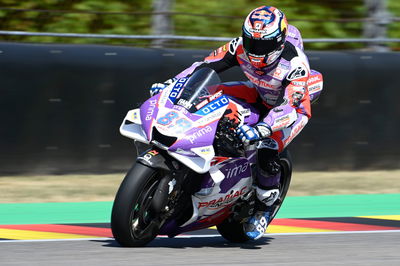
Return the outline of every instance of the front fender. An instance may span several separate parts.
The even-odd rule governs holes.
[[[174,171],[178,169],[179,165],[179,163],[175,160],[171,158],[168,154],[162,151],[155,149],[149,149],[137,157],[137,162],[152,168],[165,170],[168,171]]]

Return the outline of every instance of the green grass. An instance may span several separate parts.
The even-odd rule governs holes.
[[[65,175],[43,176],[6,176],[0,177],[0,186],[2,191],[0,194],[0,203],[37,202],[70,202],[93,201],[112,201],[119,186],[124,176],[124,172],[115,174],[99,175]],[[287,196],[325,195],[350,194],[375,194],[400,193],[400,170],[393,171],[370,171],[344,172],[294,172],[292,176],[292,182]]]

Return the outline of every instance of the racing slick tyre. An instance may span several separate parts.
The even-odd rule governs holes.
[[[157,236],[159,229],[159,223],[157,223],[159,214],[152,211],[151,202],[156,191],[162,175],[162,171],[158,169],[154,169],[136,162],[127,174],[120,186],[115,198],[112,209],[111,220],[111,227],[114,238],[121,246],[128,247],[136,247],[143,246],[150,242]]]
[[[292,165],[291,156],[288,150],[284,150],[280,155],[281,172],[280,187],[280,194],[274,205],[272,207],[272,215],[270,216],[269,223],[273,220],[281,206],[285,198],[290,185],[292,170]],[[237,243],[241,243],[245,242],[249,240],[245,233],[243,223],[242,223],[229,217],[228,218],[218,225],[217,224],[217,229],[221,236],[227,240],[231,242]]]

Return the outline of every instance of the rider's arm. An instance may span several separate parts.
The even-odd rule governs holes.
[[[239,64],[236,58],[236,51],[240,41],[240,38],[236,38],[224,45],[215,50],[208,56],[202,61],[193,63],[190,67],[178,74],[175,78],[179,78],[186,77],[192,74],[194,71],[204,67],[207,67],[212,69],[219,73]]]
[[[291,60],[291,68],[285,80],[283,85],[286,85],[282,104],[273,108],[263,120],[270,128],[272,132],[278,131],[291,126],[295,123],[301,121],[305,124],[311,116],[311,109],[310,98],[307,86],[307,81],[309,76],[310,70],[308,63],[305,57],[296,57]]]

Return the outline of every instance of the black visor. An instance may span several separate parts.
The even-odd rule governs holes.
[[[250,38],[243,34],[243,46],[245,50],[248,54],[260,55],[266,55],[278,49],[284,42],[284,38],[280,38],[262,39],[256,39]],[[278,42],[277,39],[281,39]]]

